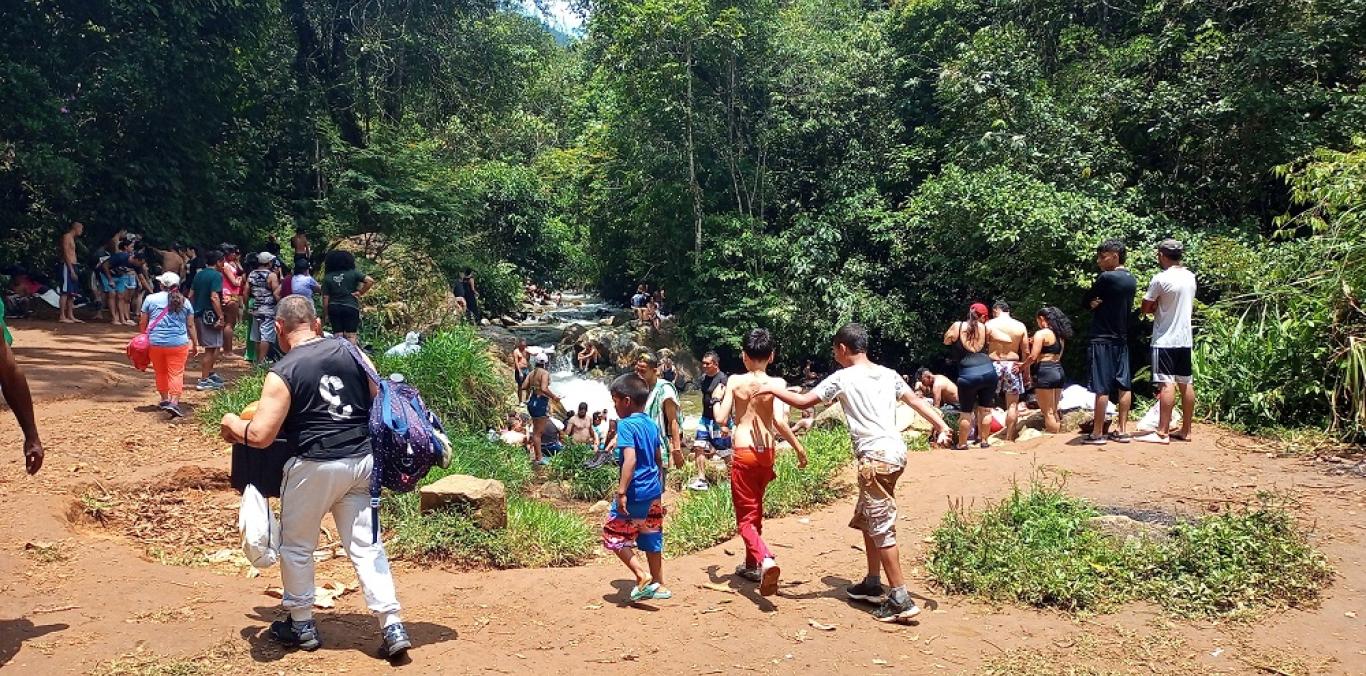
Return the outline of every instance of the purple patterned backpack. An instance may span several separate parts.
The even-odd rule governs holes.
[[[381,377],[353,344],[343,338],[336,338],[341,341],[377,388],[378,392],[371,405],[369,430],[374,460],[370,487],[374,542],[378,542],[379,524],[378,512],[382,487],[400,493],[412,491],[434,466],[448,467],[451,460],[451,447],[440,420],[427,408],[416,388],[404,382]]]

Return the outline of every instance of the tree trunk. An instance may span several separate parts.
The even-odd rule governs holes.
[[[283,5],[297,39],[296,63],[301,88],[308,90],[310,78],[316,77],[322,89],[329,115],[337,126],[340,137],[351,146],[361,148],[366,146],[365,133],[356,114],[355,93],[342,77],[348,70],[347,40],[354,30],[345,7],[337,8],[333,21],[331,43],[325,51],[321,39],[309,16],[302,0],[284,0]]]
[[[702,226],[703,221],[702,196],[697,178],[694,133],[693,67],[692,45],[689,41],[686,50],[686,88],[687,92],[686,111],[686,140],[688,156],[689,181],[693,204],[694,228],[694,267],[700,267],[703,235]]]

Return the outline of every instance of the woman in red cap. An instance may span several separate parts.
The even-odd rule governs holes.
[[[991,411],[994,406],[998,380],[995,368],[987,352],[987,334],[984,323],[988,315],[988,308],[983,303],[975,303],[970,306],[967,320],[953,323],[946,331],[943,338],[944,344],[952,347],[960,367],[957,382],[960,412],[958,437],[955,449],[966,451],[974,419],[976,424],[978,445],[983,448],[988,447],[989,425]]]

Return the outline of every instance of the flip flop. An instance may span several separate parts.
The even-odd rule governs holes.
[[[1192,440],[1189,437],[1189,436],[1178,433],[1171,433],[1167,436],[1170,439],[1183,442],[1188,442]]]

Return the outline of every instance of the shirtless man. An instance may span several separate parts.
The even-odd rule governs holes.
[[[311,247],[307,236],[301,231],[297,230],[290,240],[291,247],[293,248],[295,261],[302,258],[311,260]]]
[[[916,390],[924,397],[932,400],[934,407],[939,408],[946,404],[956,406],[959,402],[957,385],[954,381],[941,374],[935,374],[927,368],[922,368],[917,371],[916,382]]]
[[[519,402],[524,402],[525,398],[523,395],[523,385],[529,372],[530,360],[530,356],[525,339],[519,339],[516,346],[509,355],[509,364],[513,368],[515,381],[518,388],[518,392]]]
[[[74,317],[74,299],[79,290],[79,284],[76,265],[76,239],[83,233],[84,227],[81,222],[73,222],[67,231],[61,236],[60,249],[60,263],[57,277],[60,296],[60,306],[59,323],[84,323]]]
[[[160,265],[162,272],[173,272],[183,280],[188,280],[188,271],[186,265],[186,260],[181,252],[184,249],[178,244],[173,244],[172,247],[166,250],[161,250],[149,245],[148,249],[160,257]],[[190,285],[185,284],[186,288]]]
[[[732,441],[731,494],[739,532],[746,550],[745,560],[736,570],[737,575],[760,583],[760,593],[767,597],[776,593],[780,575],[774,556],[762,539],[763,499],[767,484],[776,477],[773,468],[778,435],[787,441],[797,453],[799,469],[807,466],[806,449],[789,427],[785,415],[777,415],[782,402],[763,390],[772,383],[781,388],[786,384],[767,375],[766,371],[773,358],[775,344],[768,331],[760,328],[749,331],[741,349],[747,373],[728,377],[722,399],[715,409],[716,418],[724,433],[729,432]],[[732,431],[725,426],[733,414],[735,423]]]
[[[573,443],[589,445],[596,450],[598,440],[592,424],[592,420],[588,413],[588,402],[580,402],[577,407],[576,414],[570,417],[566,422],[564,433]]]
[[[1018,418],[1018,403],[1025,390],[1025,371],[1019,363],[1026,352],[1027,329],[1023,323],[1010,316],[1010,305],[1004,301],[997,301],[993,307],[993,318],[986,323],[989,356],[995,366],[998,378],[998,391],[1003,394],[1006,412],[1005,437],[1007,441],[1015,441]]]

